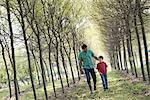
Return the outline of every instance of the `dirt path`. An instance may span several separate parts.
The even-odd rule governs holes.
[[[48,85],[50,86],[46,88],[50,90],[48,92],[49,96],[49,100],[150,100],[150,86],[143,82],[142,82],[141,78],[137,79],[136,79],[132,76],[127,75],[124,73],[115,72],[111,72],[108,74],[109,86],[109,90],[107,91],[103,91],[103,90],[100,77],[97,73],[97,89],[95,93],[91,95],[88,87],[84,76],[81,77],[81,81],[80,81],[75,84],[70,84],[70,87],[65,87],[65,93],[63,94],[60,87],[56,89],[57,97],[56,99],[55,97],[52,91],[53,91],[51,85]],[[28,88],[23,92],[21,94],[21,99],[19,100],[33,100],[33,98],[32,89]],[[41,87],[37,87],[37,95],[39,100],[45,100],[44,91],[43,92],[43,87],[39,86]],[[11,99],[11,100],[15,100],[14,95]],[[7,100],[10,100],[8,97]]]
[[[89,91],[89,89],[87,85],[84,77],[82,77],[81,81],[75,85],[73,85],[69,88],[66,87],[65,89],[65,93],[63,94],[61,91],[61,89],[57,89],[57,98],[54,97],[54,95],[49,96],[50,100],[150,100],[150,86],[148,85],[144,85],[146,84],[136,80],[137,82],[134,81],[134,84],[133,81],[134,77],[125,78],[125,74],[121,74],[117,72],[110,72],[108,75],[110,89],[107,91],[103,91],[102,85],[101,82],[99,75],[97,75],[97,91],[93,94],[91,95]],[[40,100],[43,100],[41,97]]]

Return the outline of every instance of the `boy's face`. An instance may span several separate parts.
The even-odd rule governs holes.
[[[102,62],[104,60],[101,58],[99,58],[99,61]]]

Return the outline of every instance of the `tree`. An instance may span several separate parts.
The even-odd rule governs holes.
[[[12,58],[12,62],[13,66],[12,64],[14,73],[14,78],[15,92],[16,100],[18,100],[18,88],[17,79],[16,66],[15,54],[14,50],[15,52],[14,46],[14,42],[13,37],[14,39],[13,35],[12,24],[11,20],[10,11],[9,0],[6,0],[6,4],[7,14],[9,26],[10,34],[11,46]]]

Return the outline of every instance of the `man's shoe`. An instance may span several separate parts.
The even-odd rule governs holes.
[[[93,91],[90,91],[90,94],[93,94]]]
[[[94,86],[94,90],[96,90],[96,86]]]
[[[93,93],[96,93],[96,90],[94,90]]]

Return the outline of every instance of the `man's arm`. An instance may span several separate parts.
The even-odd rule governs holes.
[[[92,57],[97,60],[99,60],[94,54],[92,50],[90,50],[92,54]]]
[[[82,56],[80,52],[78,59],[79,59],[79,61],[80,73],[83,74],[82,65]]]
[[[93,59],[94,58],[97,60],[99,60],[97,57],[93,55]]]
[[[82,65],[82,60],[79,61],[80,73],[83,74]]]
[[[80,59],[79,63],[79,67],[82,68],[82,61]]]

